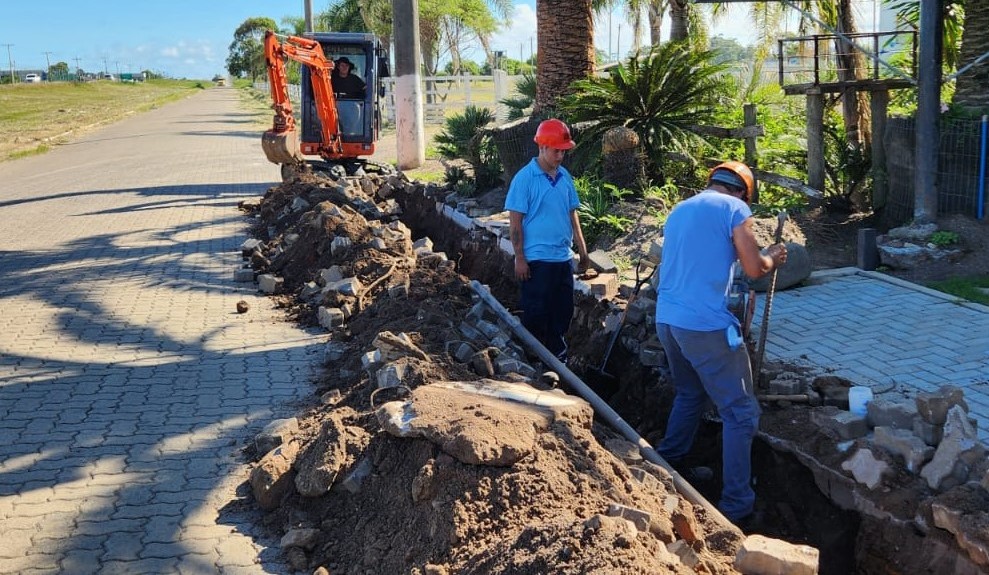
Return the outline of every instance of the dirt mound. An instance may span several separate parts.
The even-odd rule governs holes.
[[[284,298],[294,302],[298,317],[329,326],[328,367],[314,394],[321,399],[299,417],[299,431],[279,438],[284,443],[272,452],[251,454],[259,460],[251,485],[264,485],[268,510],[264,523],[283,536],[283,549],[293,568],[310,572],[322,568],[331,573],[736,573],[732,566],[743,535],[677,495],[668,471],[641,458],[635,446],[591,421],[589,405],[568,413],[463,391],[518,385],[557,400],[571,397],[538,382],[539,369],[516,344],[500,338],[511,331],[479,303],[464,276],[424,238],[413,239],[390,202],[392,193],[424,194],[424,189],[395,177],[333,181],[302,174],[298,180],[269,190],[259,207],[261,236],[267,240],[249,254],[258,272],[278,274],[284,279]],[[399,428],[418,425],[418,431],[404,436]],[[340,310],[343,322],[325,320],[336,312]],[[280,468],[272,462],[276,455],[289,463]],[[373,196],[360,187],[370,180]]]

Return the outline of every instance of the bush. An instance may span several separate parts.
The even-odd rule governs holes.
[[[503,170],[497,150],[490,133],[486,127],[496,119],[492,110],[471,105],[461,114],[456,114],[447,119],[444,130],[435,137],[438,152],[444,157],[450,159],[463,159],[471,165],[474,175],[474,187],[479,190],[486,190],[494,187],[500,183],[500,177]]]

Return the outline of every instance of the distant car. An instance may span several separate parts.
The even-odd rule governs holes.
[[[32,83],[38,83],[42,81],[41,75],[34,73],[30,73],[25,76],[25,82]]]

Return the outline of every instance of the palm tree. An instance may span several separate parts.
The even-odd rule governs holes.
[[[570,86],[574,81],[587,78],[593,73],[595,62],[593,42],[593,10],[591,0],[536,0],[538,49],[537,56],[537,93],[533,114],[543,113],[554,108],[557,100],[571,91]]]
[[[964,21],[964,30],[962,34],[960,56],[960,65],[963,67],[970,64],[989,51],[989,2],[967,2],[965,6]],[[989,80],[989,62],[984,60],[958,76],[953,103],[972,110],[984,110],[989,107],[989,92],[985,89]]]

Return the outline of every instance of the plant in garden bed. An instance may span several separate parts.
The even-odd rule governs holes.
[[[578,154],[596,154],[595,146],[586,144],[599,142],[606,131],[617,126],[625,126],[637,132],[647,158],[647,175],[654,180],[660,181],[663,152],[674,152],[692,156],[698,144],[705,139],[690,131],[690,126],[708,124],[715,117],[716,111],[727,99],[727,82],[723,74],[724,66],[713,64],[713,53],[708,51],[692,51],[680,43],[665,43],[610,69],[608,78],[589,78],[572,84],[573,93],[559,102],[559,108],[570,122],[582,123],[578,132]]]
[[[473,106],[466,107],[463,113],[456,114],[446,119],[444,130],[435,137],[437,151],[444,157],[450,159],[462,159],[468,162],[473,170],[473,185],[476,190],[487,190],[499,185],[502,167],[499,155],[489,132],[486,127],[495,120],[495,115],[490,109]]]
[[[929,243],[930,243],[940,248],[946,248],[958,244],[960,240],[959,234],[950,231],[940,230],[942,231],[937,231],[932,234],[929,239]]]
[[[629,190],[620,189],[613,185],[601,182],[591,177],[575,178],[575,185],[580,202],[578,210],[587,246],[593,246],[599,238],[605,235],[615,237],[625,234],[629,229],[633,222],[630,218],[620,216],[614,213],[614,206],[630,194]]]

